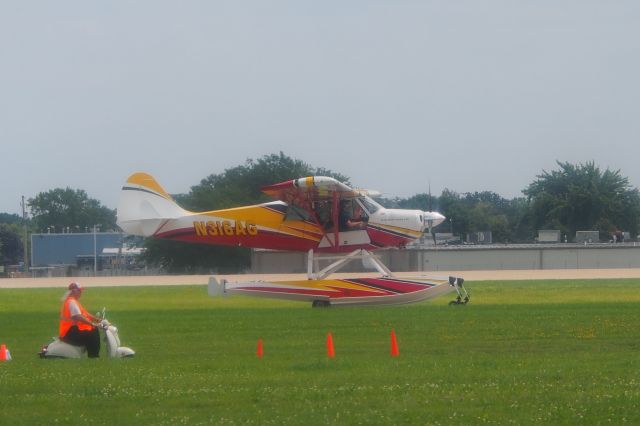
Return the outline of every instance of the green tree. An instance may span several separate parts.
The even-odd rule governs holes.
[[[532,224],[532,216],[529,203],[527,199],[523,197],[517,197],[509,201],[509,204],[506,210],[506,215],[509,226],[509,234],[508,241],[518,243],[533,242],[536,235],[536,230]]]
[[[5,265],[16,264],[23,260],[23,244],[21,236],[18,233],[13,226],[5,224],[0,224],[0,264]]]
[[[36,197],[28,199],[28,205],[30,209],[35,227],[39,231],[43,232],[49,227],[59,230],[68,227],[72,231],[83,230],[87,228],[91,229],[95,225],[100,225],[102,230],[116,229],[116,219],[115,210],[102,206],[99,201],[88,197],[87,192],[78,189],[74,190],[68,187],[64,189],[60,188],[40,193]]]
[[[607,169],[603,171],[592,162],[576,165],[557,161],[559,169],[549,172],[545,171],[523,191],[530,203],[532,223],[535,229],[558,229],[564,234],[573,235],[580,230],[598,230],[602,234],[607,235],[618,229],[628,231],[634,235],[638,234],[638,219],[640,215],[640,197],[637,189],[630,185],[627,177],[622,176],[619,170],[614,171]]]
[[[193,211],[205,211],[258,203],[273,200],[260,191],[263,186],[296,178],[317,175],[330,176],[348,184],[348,179],[344,176],[323,168],[315,168],[300,160],[293,159],[281,153],[267,155],[256,160],[248,159],[244,164],[226,170],[222,173],[209,175],[198,184],[192,187],[189,194],[178,195],[174,197],[183,207]],[[146,239],[144,259],[148,264],[160,266],[168,272],[180,273],[235,272],[245,270],[250,264],[250,250],[245,248],[216,246]]]
[[[441,209],[441,213],[447,217],[447,219],[444,223],[440,225],[441,232],[452,232],[459,235],[465,235],[469,232],[471,232],[469,214],[469,207],[462,196],[454,191],[447,189],[445,189],[439,198],[439,204]]]
[[[16,214],[2,213],[0,213],[0,223],[11,224],[19,223],[22,221],[22,217]]]
[[[405,209],[416,209],[424,211],[439,211],[439,202],[438,197],[432,195],[427,193],[420,193],[405,199],[401,199],[389,200],[388,207],[400,208]]]
[[[439,232],[452,232],[463,237],[468,233],[491,230],[494,242],[515,242],[531,239],[525,218],[527,213],[526,206],[520,197],[513,200],[508,200],[493,192],[487,191],[459,194],[446,188],[439,198],[431,201],[425,193],[397,203],[402,208],[418,208],[423,209],[427,201],[436,207],[436,209],[446,216],[447,220],[435,229]]]

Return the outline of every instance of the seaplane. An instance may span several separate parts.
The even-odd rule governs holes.
[[[312,302],[314,307],[413,303],[455,291],[458,297],[451,303],[464,304],[470,300],[461,277],[396,277],[373,252],[380,249],[403,248],[446,219],[443,215],[434,211],[427,211],[385,208],[373,199],[377,192],[353,188],[331,177],[319,176],[305,177],[265,186],[261,190],[276,200],[266,203],[202,212],[192,212],[181,208],[152,176],[141,171],[131,175],[123,185],[117,211],[117,223],[124,232],[134,235],[195,243],[221,245],[285,251],[302,251],[307,253],[307,279],[278,281],[243,281],[233,282],[212,277],[209,282],[209,294],[213,296],[233,293]],[[378,271],[378,277],[330,278],[331,275],[355,259],[360,259]],[[334,261],[320,270],[320,261]]]

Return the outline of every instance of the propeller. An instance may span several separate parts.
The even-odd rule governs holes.
[[[438,212],[433,211],[432,201],[433,201],[431,194],[430,181],[428,184],[428,211],[423,211],[423,220],[425,227],[429,232],[432,236],[435,246],[437,243],[435,233],[433,233],[433,228],[441,223],[447,218],[443,215]]]

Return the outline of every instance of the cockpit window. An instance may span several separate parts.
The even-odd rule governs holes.
[[[373,200],[367,196],[363,197],[358,198],[358,200],[369,214],[373,214],[381,208],[381,206]]]

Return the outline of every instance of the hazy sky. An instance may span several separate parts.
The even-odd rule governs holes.
[[[0,212],[19,213],[21,194],[28,198],[57,187],[81,188],[108,207],[115,208],[121,185],[132,171],[149,171],[172,193],[186,192],[204,177],[279,150],[292,157],[348,175],[355,185],[402,197],[425,191],[429,180],[435,196],[445,188],[461,192],[491,190],[509,198],[516,196],[544,169],[554,170],[556,160],[578,163],[593,160],[603,168],[619,169],[640,187],[640,1],[621,1],[476,1],[326,1],[20,1],[0,0],[0,141],[2,149]]]

